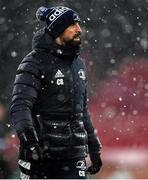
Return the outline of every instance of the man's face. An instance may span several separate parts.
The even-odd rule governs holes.
[[[76,22],[76,23],[69,26],[60,37],[63,43],[64,44],[68,44],[72,45],[77,46],[81,44],[81,33],[82,31],[80,26],[78,22]]]

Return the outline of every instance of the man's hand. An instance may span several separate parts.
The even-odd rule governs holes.
[[[102,165],[102,161],[100,156],[100,152],[93,152],[95,153],[90,153],[90,157],[92,164],[88,169],[88,172],[91,174],[97,174],[95,173],[99,172],[100,168],[101,170]]]
[[[18,134],[20,141],[21,146],[23,153],[23,158],[28,161],[37,161],[42,159],[42,155],[41,148],[39,146],[39,142],[36,131],[35,132],[34,128],[29,128],[31,129],[26,129],[21,133]]]
[[[25,149],[25,159],[29,161],[38,161],[42,159],[42,155],[41,150],[38,144],[36,143],[34,144],[33,144],[29,146],[28,145]]]

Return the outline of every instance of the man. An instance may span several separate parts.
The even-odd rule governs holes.
[[[88,113],[87,104],[87,78],[85,65],[79,55],[79,51],[81,42],[81,28],[79,24],[80,19],[76,12],[66,7],[57,6],[49,8],[41,7],[36,12],[37,20],[46,21],[47,26],[36,33],[33,39],[33,51],[26,56],[18,67],[14,85],[11,107],[11,116],[20,141],[19,164],[21,171],[21,178],[35,178],[66,179],[79,178],[86,179],[88,170],[92,174],[96,173],[100,170],[102,163],[100,156],[100,151],[101,145],[96,135]],[[89,153],[92,165],[87,169],[85,159],[87,153]]]

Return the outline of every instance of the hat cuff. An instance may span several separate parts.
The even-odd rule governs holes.
[[[64,27],[62,23],[62,28],[61,26],[58,30],[58,28],[54,28],[54,30],[50,31],[49,31],[51,35],[55,38],[56,38],[62,34],[68,27],[74,23],[75,22],[72,22],[68,24],[65,24]],[[58,25],[58,27],[59,27],[59,26]]]

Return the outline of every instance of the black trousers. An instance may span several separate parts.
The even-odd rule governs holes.
[[[47,161],[39,162],[26,162],[22,160],[19,160],[20,176],[21,179],[87,179],[87,171],[86,162],[84,158],[82,159],[78,158],[80,159],[62,160],[58,160],[52,159]]]

